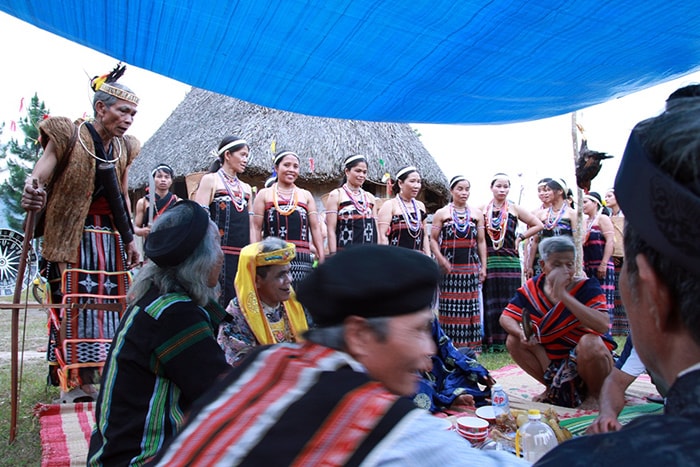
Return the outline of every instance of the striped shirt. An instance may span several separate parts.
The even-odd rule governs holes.
[[[205,309],[194,304],[188,296],[182,293],[173,293],[162,296],[155,289],[150,291],[127,311],[122,319],[104,368],[101,389],[96,408],[96,426],[92,434],[88,456],[88,465],[142,465],[160,449],[165,441],[177,434],[184,421],[184,415],[196,398],[210,388],[218,377],[230,368],[225,361],[223,352],[216,341],[215,332],[226,312],[215,303]]]
[[[302,344],[281,344],[270,347],[258,347],[240,366],[236,368],[213,390],[200,400],[202,407],[194,412],[187,426],[158,457],[153,464],[163,466],[293,466],[346,465],[445,466],[470,465],[491,466],[524,465],[520,459],[505,452],[487,452],[474,449],[455,433],[446,431],[438,419],[415,407],[409,399],[390,394],[384,386],[360,370],[362,366],[345,353],[309,342]]]
[[[539,330],[541,343],[544,347],[549,359],[554,361],[566,358],[584,334],[591,333],[597,335],[601,334],[583,326],[576,316],[560,302],[551,302],[544,292],[545,276],[542,274],[526,282],[516,293],[504,310],[503,315],[508,316],[519,322],[522,321],[522,313],[524,309],[528,308],[533,322]],[[592,278],[578,282],[568,293],[573,296],[584,305],[607,315],[607,305],[605,296],[597,280]],[[608,340],[602,339],[610,351],[614,346]]]

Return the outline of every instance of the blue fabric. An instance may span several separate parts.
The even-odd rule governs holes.
[[[486,405],[486,398],[490,397],[489,389],[481,390],[478,383],[486,386],[490,377],[488,370],[470,356],[457,349],[441,327],[437,319],[432,322],[432,334],[438,351],[432,358],[433,367],[429,373],[424,374],[419,383],[419,388],[414,400],[417,406],[435,412],[448,408],[459,395],[466,394],[473,396],[476,407]]]
[[[134,65],[168,76],[185,83],[273,108],[318,116],[377,121],[448,123],[486,123],[524,121],[563,114],[660,83],[700,69],[700,19],[695,2],[668,0],[585,0],[564,2],[557,0],[505,0],[497,2],[440,0],[401,2],[386,0],[283,1],[257,0],[192,2],[188,0],[146,0],[125,2],[97,0],[0,0],[0,9],[34,25]]]

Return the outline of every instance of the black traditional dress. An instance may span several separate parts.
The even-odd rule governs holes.
[[[505,350],[506,331],[501,327],[499,320],[502,312],[521,284],[522,280],[521,264],[518,251],[515,247],[516,233],[519,218],[507,211],[505,205],[502,211],[496,211],[492,213],[492,219],[485,219],[489,224],[486,229],[487,261],[487,276],[482,289],[484,308],[483,326],[484,332],[483,345],[496,350]]]
[[[313,260],[310,248],[310,232],[308,207],[305,203],[299,202],[276,206],[274,202],[266,202],[263,223],[263,237],[275,236],[294,244],[296,248],[296,258],[290,263],[293,285],[295,289],[300,281],[304,279],[311,271],[313,266]]]
[[[338,207],[336,229],[336,242],[338,251],[351,245],[358,244],[377,244],[377,228],[376,221],[372,215],[372,211],[374,207],[374,203],[369,203],[366,196],[359,196],[358,199],[350,199],[340,202]]]
[[[458,220],[448,219],[443,223],[438,239],[441,254],[452,264],[451,272],[443,275],[440,283],[439,304],[440,321],[444,331],[452,340],[456,347],[469,347],[477,352],[481,352],[482,335],[479,300],[479,273],[481,266],[477,245],[477,219],[471,218]]]
[[[211,220],[218,226],[221,239],[221,247],[225,256],[224,263],[219,278],[222,293],[219,302],[224,308],[235,296],[234,280],[236,275],[241,248],[250,243],[250,222],[248,208],[250,195],[244,193],[240,184],[237,189],[230,186],[226,189],[216,191],[209,207]]]

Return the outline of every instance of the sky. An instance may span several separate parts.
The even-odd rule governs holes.
[[[498,125],[413,125],[421,136],[421,140],[448,178],[458,174],[465,175],[472,184],[470,204],[481,205],[491,198],[489,186],[493,173],[502,172],[509,174],[512,184],[510,199],[532,209],[537,208],[536,185],[538,180],[545,177],[563,177],[572,188],[575,184],[571,125],[572,117],[568,115],[522,123]],[[0,41],[4,46],[0,55],[3,65],[3,89],[0,95],[0,123],[6,122],[2,138],[22,137],[21,131],[11,132],[10,123],[25,114],[18,111],[23,98],[26,107],[35,92],[48,105],[51,114],[76,118],[91,114],[91,93],[88,82],[91,77],[109,72],[116,64],[117,60],[47,32],[0,12]],[[611,153],[615,158],[604,161],[600,174],[593,180],[592,189],[601,193],[611,187],[630,131],[637,122],[662,112],[666,96],[682,85],[700,82],[700,72],[661,85],[577,112],[577,121],[585,128],[589,149]],[[168,78],[127,64],[127,72],[120,81],[132,88],[141,99],[137,115],[129,132],[144,142],[154,133],[183,99],[190,87]]]

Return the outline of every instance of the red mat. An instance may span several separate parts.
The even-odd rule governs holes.
[[[61,404],[37,404],[34,411],[40,422],[41,430],[42,460],[41,467],[85,466],[89,441],[94,423],[94,403]]]

